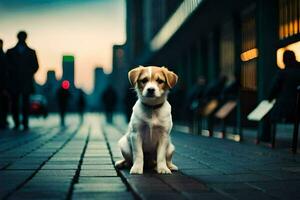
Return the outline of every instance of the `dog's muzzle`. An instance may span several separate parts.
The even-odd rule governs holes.
[[[147,91],[146,96],[149,97],[154,97],[155,95],[155,88],[148,88]]]

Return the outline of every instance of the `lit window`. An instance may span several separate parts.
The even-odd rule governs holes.
[[[258,57],[258,49],[256,48],[252,48],[254,49],[251,49],[247,51],[242,53],[241,56],[241,60],[245,62],[253,59]]]

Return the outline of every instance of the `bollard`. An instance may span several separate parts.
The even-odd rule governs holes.
[[[296,105],[295,120],[294,127],[293,138],[292,151],[294,154],[297,153],[298,136],[299,129],[300,107],[300,84],[297,88],[297,98]]]

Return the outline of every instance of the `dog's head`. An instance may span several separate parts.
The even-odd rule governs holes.
[[[169,89],[174,87],[177,82],[178,78],[178,77],[175,73],[168,70],[167,68],[163,67],[150,66],[146,67],[140,66],[129,71],[128,76],[130,82],[135,88],[139,96],[145,99],[153,99],[162,97],[166,95]]]

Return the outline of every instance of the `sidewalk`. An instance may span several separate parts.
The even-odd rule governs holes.
[[[115,170],[113,163],[121,157],[117,144],[118,140],[124,132],[125,124],[118,122],[118,126],[106,125],[103,116],[90,114],[86,117],[84,125],[78,126],[75,116],[70,116],[69,125],[65,130],[58,127],[56,116],[51,116],[46,122],[33,120],[33,127],[29,133],[5,131],[0,133],[0,199],[157,199],[290,199],[300,199],[300,155],[293,155],[285,150],[274,150],[261,146],[244,143],[238,143],[227,140],[190,135],[172,131],[172,137],[176,150],[174,157],[174,163],[179,167],[180,171],[169,175],[159,175],[151,171],[147,171],[142,175],[129,175],[129,169],[119,171]]]
[[[286,149],[271,149],[262,145],[255,145],[252,143],[239,143],[224,139],[210,138],[198,136],[172,131],[172,140],[176,148],[174,159],[174,163],[178,166],[180,171],[170,177],[167,175],[163,176],[154,174],[147,174],[149,177],[161,180],[173,189],[177,194],[189,199],[300,199],[300,155],[294,155]],[[143,194],[142,197],[153,197],[144,195],[143,186],[139,186],[139,181],[143,182],[145,178],[135,178],[134,182],[126,169],[122,173],[130,185],[133,185],[134,191],[138,194]],[[116,144],[119,132],[124,132],[113,127],[105,131],[110,133],[110,143],[113,149],[117,149]],[[117,150],[112,153],[115,160],[121,155]],[[123,127],[118,129],[125,129],[124,124]],[[113,132],[116,136],[111,136]],[[157,191],[161,194],[163,192]]]

